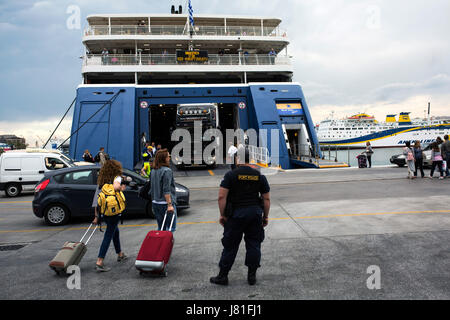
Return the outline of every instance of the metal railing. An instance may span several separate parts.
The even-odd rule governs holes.
[[[240,55],[226,55],[212,54],[208,55],[208,61],[202,62],[190,62],[188,61],[178,62],[175,54],[137,54],[139,55],[131,54],[127,55],[123,54],[110,54],[106,55],[98,54],[89,54],[83,57],[83,66],[95,66],[102,65],[109,66],[132,65],[183,65],[188,64],[225,65],[291,65],[291,58],[284,56],[275,57],[275,56],[251,54],[247,55],[242,54]]]
[[[148,26],[128,25],[106,25],[98,26],[92,25],[87,27],[84,31],[84,36],[98,36],[121,35],[189,35],[189,32],[185,26],[161,25]],[[287,32],[278,28],[268,27],[246,26],[197,26],[192,30],[194,35],[201,36],[238,36],[242,37],[251,36],[278,37],[287,37]]]
[[[308,144],[304,144],[290,143],[290,156],[299,160],[304,160],[319,159],[321,150],[320,145]]]
[[[250,155],[250,162],[252,162],[268,166],[270,163],[270,158],[268,148],[264,147],[259,147],[251,145],[248,145],[248,147]]]

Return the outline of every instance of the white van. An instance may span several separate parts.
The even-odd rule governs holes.
[[[33,190],[38,183],[44,176],[45,172],[62,168],[71,167],[76,165],[70,158],[58,151],[51,151],[43,149],[25,149],[21,150],[8,151],[0,155],[0,191],[5,191],[6,196],[11,197],[18,196],[22,191],[29,190]]]

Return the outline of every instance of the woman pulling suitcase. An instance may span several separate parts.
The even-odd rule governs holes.
[[[164,226],[162,224],[166,212],[173,213],[174,217],[174,222],[170,231],[174,232],[176,228],[177,213],[176,208],[176,198],[175,183],[172,170],[170,168],[170,155],[167,149],[161,149],[156,153],[152,171],[151,172],[151,186],[152,206],[158,225],[159,230],[163,230]]]
[[[170,155],[167,149],[162,149],[156,153],[150,178],[151,186],[150,192],[152,200],[152,206],[158,225],[158,230],[153,230],[149,232],[143,242],[138,254],[135,265],[141,274],[150,273],[158,275],[167,276],[166,267],[169,261],[173,247],[174,241],[173,233],[176,229],[176,203],[175,184],[172,171],[170,168]]]
[[[97,201],[98,205],[95,211],[95,217],[93,224],[99,224],[99,218],[106,223],[107,227],[104,236],[100,249],[95,269],[100,272],[106,272],[112,270],[104,265],[104,259],[112,240],[118,257],[117,259],[119,262],[128,258],[121,250],[118,225],[120,220],[121,213],[125,210],[126,203],[123,193],[126,187],[122,182],[122,167],[121,163],[115,160],[107,160],[100,170],[97,183],[100,190]]]

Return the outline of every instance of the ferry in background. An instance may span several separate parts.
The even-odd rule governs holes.
[[[406,141],[414,141],[419,140],[423,146],[432,142],[439,136],[450,135],[450,117],[442,118],[415,119],[411,120],[409,116],[410,112],[401,112],[397,122],[395,114],[386,115],[386,122],[378,122],[374,117],[364,113],[357,114],[347,118],[339,120],[335,119],[328,119],[321,122],[316,128],[318,138],[321,145],[344,147],[365,147],[368,140],[373,147],[395,147],[404,146]]]
[[[87,16],[88,26],[84,29],[82,41],[86,52],[82,59],[82,82],[77,88],[70,141],[70,157],[80,159],[85,149],[95,151],[103,146],[111,158],[121,161],[124,167],[133,168],[140,163],[143,138],[169,148],[173,147],[171,133],[176,127],[177,106],[187,104],[213,104],[218,106],[218,126],[223,133],[228,129],[254,130],[259,134],[258,147],[270,152],[271,164],[284,169],[315,166],[311,158],[321,158],[319,143],[301,86],[297,83],[292,82],[293,69],[292,58],[288,52],[289,39],[286,32],[280,26],[281,20],[276,17],[198,14],[184,13],[183,8],[172,6],[171,14],[96,14]],[[226,155],[227,146],[223,145],[222,155]]]

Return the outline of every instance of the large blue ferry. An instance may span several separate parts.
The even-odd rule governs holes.
[[[124,167],[133,168],[141,159],[142,139],[170,148],[174,145],[170,135],[176,127],[176,111],[179,104],[217,104],[219,129],[224,132],[228,129],[254,130],[259,134],[264,131],[267,135],[260,137],[258,147],[267,150],[269,157],[267,165],[274,165],[286,169],[302,166],[314,166],[310,158],[319,158],[321,154],[315,130],[301,86],[292,81],[293,68],[292,59],[288,52],[289,41],[286,32],[280,28],[281,20],[277,18],[211,15],[196,15],[193,23],[181,9],[168,14],[115,14],[91,15],[87,17],[88,25],[84,32],[82,40],[86,50],[83,60],[82,70],[83,80],[77,89],[70,143],[70,157],[80,159],[85,149],[95,152],[102,146],[112,158],[122,161]]]

